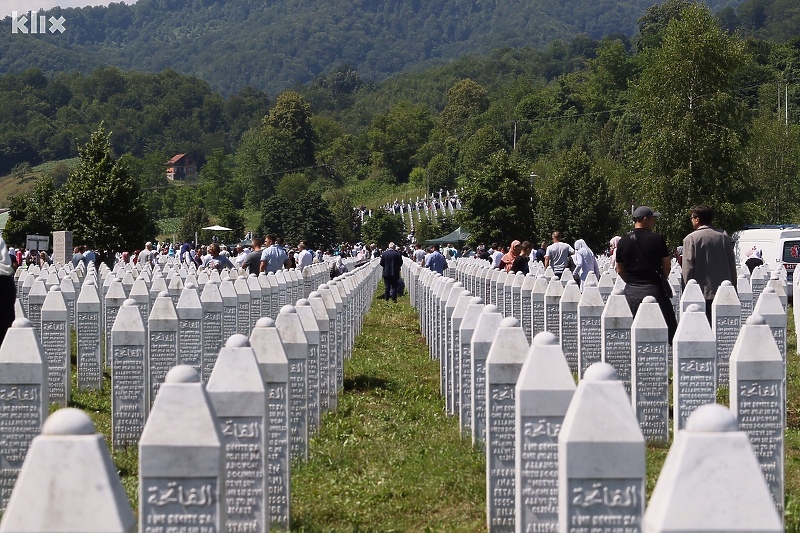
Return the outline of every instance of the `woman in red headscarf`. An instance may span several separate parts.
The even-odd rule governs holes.
[[[519,240],[514,240],[511,244],[509,250],[501,259],[501,265],[504,269],[507,272],[511,271],[514,262],[519,255],[521,250],[521,244]]]

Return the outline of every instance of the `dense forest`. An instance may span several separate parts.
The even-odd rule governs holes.
[[[77,70],[85,72],[105,65],[155,72],[168,68],[204,79],[214,89],[228,96],[248,86],[273,94],[309,81],[339,65],[351,65],[367,81],[379,81],[392,74],[443,62],[471,53],[485,54],[499,48],[541,47],[556,39],[569,39],[581,33],[594,40],[614,33],[631,37],[635,32],[638,18],[655,0],[433,0],[360,0],[139,0],[131,6],[120,3],[104,7],[53,9],[47,15],[64,16],[66,32],[52,35],[25,35],[0,32],[0,72],[18,73],[35,66],[48,73]],[[742,0],[705,0],[712,9],[734,7]],[[2,26],[10,28],[10,18]]]
[[[258,231],[273,230],[320,245],[377,234],[374,228],[359,228],[353,212],[354,198],[364,191],[459,189],[465,207],[451,223],[463,223],[477,241],[539,239],[558,227],[570,239],[583,238],[598,252],[610,236],[626,227],[630,205],[649,204],[664,214],[658,225],[674,247],[690,228],[686,210],[695,203],[708,203],[718,211],[718,223],[732,231],[744,224],[793,222],[800,213],[800,92],[797,87],[800,39],[780,40],[728,31],[727,22],[748,20],[756,1],[747,0],[722,20],[705,7],[685,0],[670,0],[643,13],[633,40],[617,34],[594,40],[585,34],[541,48],[503,48],[486,55],[468,55],[440,67],[401,74],[379,83],[365,83],[355,67],[337,67],[274,97],[249,89],[225,98],[198,79],[168,71],[153,75],[102,68],[89,73],[48,76],[36,69],[0,77],[0,102],[17,102],[17,112],[0,115],[0,131],[15,142],[0,141],[0,150],[23,166],[26,160],[15,148],[22,145],[40,159],[73,156],[103,120],[111,151],[134,182],[150,221],[176,216],[184,220],[181,238],[210,218],[241,228],[241,208],[261,213]],[[12,243],[26,232],[45,233],[52,229],[51,206],[62,181],[80,181],[87,165],[64,170],[45,177],[30,194],[14,198],[7,236]],[[192,152],[201,162],[200,179],[189,186],[167,186],[163,164],[174,152]],[[765,32],[770,20],[789,20],[796,9],[789,5],[784,18],[769,11],[779,3],[759,0],[768,16],[750,31]],[[374,222],[392,225],[384,216]]]

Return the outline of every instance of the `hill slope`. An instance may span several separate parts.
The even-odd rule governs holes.
[[[582,32],[593,38],[616,33],[634,35],[637,20],[655,0],[339,0],[139,0],[136,4],[53,10],[47,15],[64,16],[66,32],[53,35],[26,35],[0,31],[0,72],[20,72],[35,65],[48,72],[79,69],[85,71],[104,64],[155,72],[167,68],[201,77],[215,89],[229,95],[247,85],[275,93],[344,64],[352,65],[365,80],[378,80],[410,68],[455,58],[467,53],[484,53],[503,47],[540,46],[555,39],[571,37]],[[706,0],[713,9],[737,5],[741,0]],[[12,21],[6,17],[2,26],[9,29]]]

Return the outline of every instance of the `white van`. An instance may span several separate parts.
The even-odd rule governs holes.
[[[800,225],[784,225],[782,226],[759,226],[735,232],[732,236],[737,263],[741,265],[749,258],[748,253],[756,248],[761,248],[763,253],[762,258],[772,272],[781,267],[785,268],[787,273],[787,288],[788,296],[792,296],[793,278],[793,273],[800,260]]]

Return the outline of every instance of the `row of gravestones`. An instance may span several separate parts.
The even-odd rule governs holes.
[[[340,277],[341,292],[324,284],[294,306],[285,304],[275,318],[261,317],[248,336],[233,334],[219,352],[206,385],[197,369],[178,360],[168,371],[151,407],[146,400],[147,381],[145,328],[135,301],[128,298],[115,316],[111,342],[112,436],[140,449],[139,529],[151,533],[217,531],[260,531],[289,528],[290,458],[308,458],[308,436],[318,427],[320,408],[321,347],[326,344],[338,366],[349,354],[351,338],[360,331],[362,315],[367,311],[378,280],[377,261]],[[0,531],[51,531],[56,523],[61,531],[96,531],[98,524],[120,524],[120,531],[131,531],[130,506],[118,495],[119,481],[106,451],[85,415],[58,411],[42,426],[49,407],[49,364],[39,336],[30,319],[17,318],[0,348],[0,419],[0,437],[6,444],[0,451],[0,494],[7,505]],[[340,384],[330,377],[329,409],[334,409]],[[95,505],[112,500],[114,507],[95,513]],[[92,498],[92,507],[78,504]],[[342,376],[331,368],[328,376]],[[94,451],[84,454],[80,446]]]
[[[735,327],[721,343],[708,323],[700,303],[683,302],[680,308],[683,316],[675,336],[672,366],[668,366],[667,328],[656,300],[646,299],[633,320],[623,294],[613,290],[604,306],[596,284],[589,279],[578,299],[577,341],[598,355],[583,364],[567,354],[563,337],[565,313],[563,302],[544,310],[545,333],[527,332],[517,316],[505,318],[498,303],[485,305],[483,298],[473,296],[463,283],[407,262],[405,266],[412,300],[421,313],[421,328],[428,339],[433,357],[441,360],[442,386],[448,412],[459,416],[463,433],[487,453],[487,521],[490,531],[585,531],[615,531],[621,525],[640,532],[641,516],[615,519],[578,519],[569,502],[577,497],[559,500],[558,483],[563,483],[556,450],[567,437],[558,429],[568,427],[565,419],[578,375],[582,384],[591,365],[610,364],[624,394],[625,413],[598,415],[597,435],[577,429],[578,441],[595,438],[606,443],[621,460],[626,457],[624,436],[614,436],[615,417],[630,416],[635,424],[636,440],[669,440],[669,373],[672,369],[675,434],[680,436],[689,425],[692,413],[704,405],[716,402],[720,359],[729,364],[730,403],[737,428],[745,432],[751,459],[760,469],[756,486],[764,485],[773,516],[783,515],[783,435],[785,426],[786,312],[773,286],[763,289],[747,326],[740,327],[740,306],[732,286],[723,287],[713,305],[713,319]],[[567,495],[576,495],[596,483],[613,492],[621,487],[603,484],[605,478],[623,479],[628,474],[613,470],[568,487]],[[588,448],[582,463],[586,470],[602,471],[603,465],[592,464],[596,454]],[[534,355],[538,349],[561,363],[544,365]],[[574,281],[549,280],[563,289],[563,295],[576,288]],[[720,357],[719,344],[732,347],[725,357]],[[724,531],[731,522],[722,521],[714,531]],[[606,505],[599,513],[606,516],[615,505]],[[643,513],[643,492],[635,489]],[[529,350],[528,334],[534,335],[534,347]],[[724,487],[731,480],[713,479]],[[592,334],[581,331],[588,326],[596,328]],[[644,476],[643,456],[638,476]],[[690,284],[683,297],[693,292]],[[550,309],[556,318],[546,318]]]

